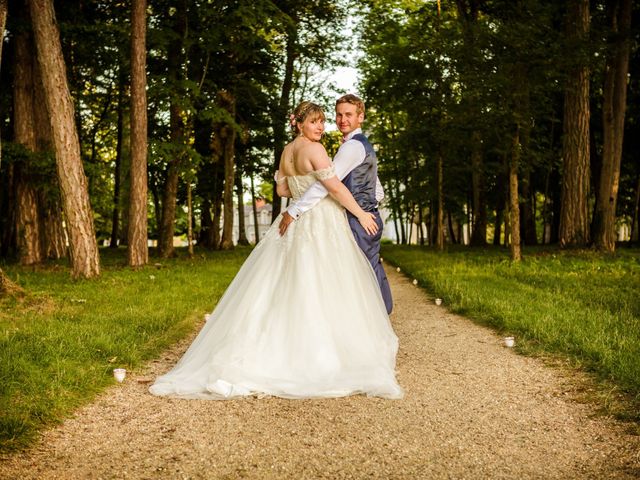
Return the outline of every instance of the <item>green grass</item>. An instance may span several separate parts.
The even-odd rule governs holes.
[[[383,246],[382,255],[386,262],[399,266],[404,273],[418,280],[420,284],[435,296],[442,298],[449,309],[497,329],[500,333],[517,335],[522,353],[542,353],[560,354],[596,374],[603,385],[613,386],[630,401],[631,408],[619,413],[640,420],[640,414],[632,408],[640,406],[640,249],[620,249],[615,256],[603,255],[590,251],[561,251],[542,248],[525,250],[525,260],[518,264],[510,262],[507,251],[503,249],[452,248],[447,252],[440,253],[428,248],[401,246]]]
[[[198,253],[192,261],[181,251],[179,258],[168,260],[151,259],[150,265],[136,271],[124,266],[126,253],[124,249],[114,252],[106,249],[101,251],[103,271],[98,279],[74,282],[70,277],[69,268],[62,263],[33,268],[4,265],[5,272],[29,292],[24,298],[0,299],[0,450],[15,450],[29,445],[43,427],[60,422],[79,406],[87,403],[106,386],[113,384],[112,369],[118,367],[135,368],[190,332],[206,312],[211,311],[251,250],[245,248],[230,252]]]

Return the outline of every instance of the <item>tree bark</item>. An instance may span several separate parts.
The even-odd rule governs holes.
[[[87,186],[87,179],[84,173],[80,152],[80,146],[75,122],[74,109],[67,82],[66,72],[58,28],[56,23],[52,0],[29,0],[30,10],[37,52],[51,125],[56,155],[56,163],[63,200],[64,212],[70,235],[70,250],[73,276],[89,278],[100,274],[99,256]]]
[[[580,63],[570,72],[564,96],[562,194],[559,239],[560,247],[577,246],[586,246],[589,241],[588,202],[589,184],[589,169],[590,141],[589,127],[590,117],[589,94],[589,66]],[[589,0],[570,0],[567,14],[567,35],[570,40],[579,43],[588,35],[590,21]]]
[[[250,183],[252,202],[253,217],[254,223],[254,228],[255,244],[257,245],[260,240],[257,207],[257,201],[255,193],[255,188],[254,184],[253,171],[250,177]]]
[[[220,131],[223,143],[224,175],[224,187],[223,202],[224,206],[223,223],[223,231],[221,245],[221,249],[228,250],[234,248],[233,239],[233,192],[235,176],[235,130],[232,125],[226,124]],[[235,118],[235,97],[229,92],[224,90],[219,93],[219,99],[222,107],[229,112],[231,118]]]
[[[112,220],[112,228],[110,240],[110,248],[117,249],[119,236],[120,224],[120,214],[122,163],[124,128],[124,107],[126,84],[126,79],[123,66],[120,65],[118,88],[117,119],[117,132],[115,165],[114,180],[114,190]]]
[[[0,213],[3,215],[0,218],[0,255],[4,256],[8,252],[11,241],[13,237],[13,229],[15,224],[13,212],[14,210],[11,206],[15,203],[12,198],[14,190],[13,185],[13,166],[9,164],[7,178],[0,179],[2,188],[2,196],[0,196]],[[4,34],[6,23],[8,4],[8,0],[0,0],[0,38],[4,39]],[[9,281],[0,268],[0,282],[4,284]],[[9,215],[5,215],[4,206],[3,204],[5,197],[8,201],[8,211]],[[4,42],[0,40],[0,62],[2,58],[2,49]],[[1,167],[1,154],[2,150],[1,145],[1,137],[0,140],[0,169]],[[8,188],[5,191],[5,184]],[[8,194],[4,197],[5,192]]]
[[[63,224],[62,206],[60,199],[60,189],[57,177],[55,177],[49,180],[49,189],[39,189],[37,202],[39,207],[40,229],[40,243],[43,257],[49,259],[59,259],[67,255],[67,236]],[[49,153],[53,151],[51,128],[49,116],[46,107],[45,94],[40,71],[35,56],[33,62],[34,84],[34,112],[36,143],[36,151]],[[52,164],[55,168],[55,159],[52,155]]]
[[[512,141],[511,158],[509,166],[510,218],[510,232],[511,236],[510,243],[510,250],[511,260],[517,262],[521,260],[522,256],[521,251],[520,228],[520,220],[519,216],[520,212],[519,204],[518,181],[518,168],[520,160],[520,152],[519,127],[516,127]]]
[[[4,33],[6,24],[8,5],[8,0],[0,0],[0,39],[3,41],[0,41],[0,64],[2,57],[2,49],[4,42]],[[0,168],[1,166],[1,147],[0,149]],[[0,148],[1,146],[1,137],[0,139]]]
[[[480,136],[476,131],[472,135],[473,141],[472,162],[472,181],[473,203],[473,227],[470,245],[479,246],[486,245],[487,221],[487,213],[484,183],[484,169],[482,153],[480,147]]]
[[[615,230],[616,208],[619,185],[627,91],[630,46],[631,8],[631,0],[613,0],[609,6],[610,10],[611,31],[615,36],[613,47],[606,61],[603,106],[603,146],[602,165],[596,206],[594,218],[594,241],[598,250],[611,253],[615,251],[616,234]]]
[[[437,185],[438,195],[437,218],[437,230],[436,245],[437,249],[441,251],[444,250],[445,239],[444,234],[444,212],[443,171],[443,159],[441,154],[438,154],[437,159]]]
[[[496,182],[497,187],[496,204],[495,208],[496,210],[496,215],[494,227],[494,232],[493,245],[497,246],[501,245],[502,224],[505,220],[505,209],[508,198],[509,183],[508,171],[509,167],[508,162],[508,158],[506,155],[503,157],[502,168],[497,177]]]
[[[187,232],[188,252],[189,256],[193,257],[194,253],[193,240],[193,216],[192,193],[192,188],[190,180],[187,183],[187,210],[188,208],[187,217]]]
[[[640,175],[639,175],[636,182],[636,186],[634,207],[632,224],[631,233],[631,242],[638,242],[640,239],[639,229],[640,213]]]
[[[520,211],[521,237],[524,241],[525,245],[538,245],[535,218],[535,214],[533,206],[533,193],[530,187],[531,175],[529,171],[528,171],[521,176],[520,188],[522,197],[524,201],[520,204]]]
[[[222,199],[216,195],[213,202],[213,218],[211,230],[210,235],[210,243],[213,249],[219,249],[221,245],[221,241],[220,228],[222,212]]]
[[[236,188],[238,211],[238,222],[239,232],[238,245],[250,245],[246,234],[245,218],[243,197],[244,191],[242,182],[242,178],[240,174],[239,168],[236,172],[235,184]]]
[[[32,154],[36,151],[36,131],[34,111],[34,74],[32,66],[33,49],[30,34],[26,31],[22,31],[16,36],[15,53],[14,98],[14,140]],[[19,260],[21,264],[26,265],[41,263],[44,257],[42,252],[40,240],[40,221],[37,189],[29,172],[30,157],[26,156],[15,168],[16,190],[16,229]]]
[[[183,120],[183,114],[180,82],[183,78],[182,70],[185,60],[185,56],[183,52],[185,36],[187,31],[187,8],[186,1],[181,0],[175,14],[175,22],[174,29],[175,39],[169,44],[168,59],[168,74],[172,91],[170,101],[170,138],[176,152],[168,165],[162,203],[162,218],[160,227],[159,246],[159,254],[163,259],[174,255],[173,239],[175,231],[175,225],[177,194],[180,174],[180,168],[183,158],[183,148],[185,144],[185,126]]]
[[[145,265],[148,261],[147,190],[147,116],[146,79],[146,0],[133,0],[131,10],[131,141],[131,179],[128,230],[128,265],[134,267]]]
[[[457,244],[458,242],[458,238],[456,234],[453,222],[451,211],[449,211],[451,210],[447,211],[447,218],[448,230],[450,238],[450,242],[453,244]]]
[[[201,212],[200,217],[200,230],[198,236],[198,245],[203,247],[210,248],[211,246],[208,242],[210,229],[212,224],[211,209],[211,201],[207,198],[203,198],[200,209]]]

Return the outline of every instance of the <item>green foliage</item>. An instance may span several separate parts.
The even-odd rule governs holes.
[[[526,352],[544,351],[568,356],[625,392],[640,404],[640,285],[640,250],[619,249],[617,257],[604,256],[590,251],[560,251],[543,248],[534,249],[521,263],[512,263],[504,249],[454,249],[442,254],[426,248],[396,246],[383,246],[384,260],[401,267],[402,271],[412,277],[433,294],[442,298],[449,309],[497,329],[504,334],[517,335],[520,348]]]
[[[458,223],[467,223],[472,202],[472,173],[478,174],[486,191],[485,200],[489,212],[503,210],[507,184],[505,172],[515,133],[519,135],[520,161],[520,189],[526,183],[527,193],[522,193],[523,208],[528,208],[537,193],[542,194],[548,209],[545,213],[546,226],[553,225],[552,217],[559,214],[562,135],[562,102],[567,74],[576,63],[589,63],[592,68],[592,129],[594,141],[593,178],[597,178],[602,147],[601,128],[601,103],[605,47],[610,32],[605,16],[605,2],[592,2],[592,36],[575,44],[565,34],[566,2],[494,0],[462,2],[426,2],[419,0],[368,0],[360,27],[361,45],[365,53],[359,64],[362,72],[361,86],[368,103],[367,128],[379,151],[379,173],[388,193],[387,202],[395,217],[408,222],[416,208],[433,215],[437,189],[435,170],[437,156],[442,155],[444,170],[444,205]],[[634,149],[626,134],[619,211],[630,218],[638,175],[637,162],[632,161]],[[639,86],[631,80],[628,106],[632,113]],[[627,117],[627,130],[638,132],[638,122],[633,113]],[[638,55],[638,32],[636,28],[632,50],[631,70]],[[473,153],[481,156],[482,162],[474,166]]]
[[[169,260],[134,271],[124,267],[126,253],[124,249],[117,250],[105,249],[102,253],[103,273],[99,279],[88,281],[70,281],[68,271],[59,265],[37,268],[5,267],[5,272],[29,292],[25,299],[2,299],[0,305],[0,451],[21,448],[32,442],[41,428],[60,422],[79,406],[88,402],[100,391],[113,383],[112,369],[119,367],[134,369],[192,331],[207,312],[212,310],[250,250],[237,248],[234,252],[198,252],[192,261],[181,251],[178,258]]]

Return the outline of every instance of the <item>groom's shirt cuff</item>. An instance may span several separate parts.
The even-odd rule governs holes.
[[[316,181],[298,200],[289,205],[286,211],[290,215],[296,220],[304,213],[312,208],[323,198],[329,193],[320,181]]]

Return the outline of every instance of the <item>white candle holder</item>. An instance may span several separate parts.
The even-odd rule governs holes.
[[[514,347],[515,343],[515,339],[513,336],[509,336],[504,338],[504,345],[509,348],[510,348]]]
[[[436,298],[435,300],[435,304],[439,306],[442,304],[443,300],[440,298]]]
[[[414,279],[412,283],[414,284],[412,285],[418,285],[418,283],[417,279]]]
[[[126,369],[121,368],[117,368],[113,370],[114,379],[115,378],[118,382],[122,383],[124,380],[126,376]]]

